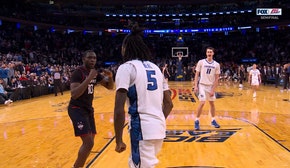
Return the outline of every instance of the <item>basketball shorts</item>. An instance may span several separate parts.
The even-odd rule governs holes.
[[[131,154],[129,158],[129,168],[154,168],[159,161],[157,157],[157,155],[161,149],[162,148],[163,140],[164,139],[146,140],[135,140],[131,139]]]
[[[259,85],[259,80],[255,79],[257,80],[252,80],[251,83],[252,86],[256,86]]]
[[[213,85],[209,85],[199,84],[199,92],[198,97],[199,101],[214,101],[216,98],[215,94],[212,96],[211,97],[209,93],[211,92],[212,86]]]
[[[94,113],[93,112],[89,112],[86,110],[76,106],[69,106],[68,109],[68,113],[73,125],[75,136],[81,136],[89,134],[96,134],[96,128],[95,124]]]

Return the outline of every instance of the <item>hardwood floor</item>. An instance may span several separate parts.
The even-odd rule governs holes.
[[[193,125],[198,101],[195,95],[191,92],[192,82],[169,82],[173,96],[174,108],[167,120],[167,136],[159,156],[160,162],[156,168],[181,168],[189,167],[224,168],[257,168],[290,167],[290,91],[283,91],[271,85],[267,86],[261,86],[257,94],[257,98],[253,98],[251,90],[247,85],[242,89],[238,89],[238,84],[226,83],[221,83],[217,90],[216,111],[216,118],[222,128],[216,129],[211,127],[208,102],[204,108],[200,120],[201,130],[195,131]],[[7,106],[0,105],[0,144],[2,149],[0,167],[11,168],[19,167],[56,168],[70,168],[75,160],[81,140],[74,135],[71,123],[66,110],[70,95],[68,91],[61,96],[48,95],[16,102]],[[123,153],[119,154],[114,151],[115,146],[113,124],[114,91],[97,86],[95,90],[95,96],[94,103],[96,124],[98,132],[93,150],[88,159],[86,167],[97,168],[119,168],[127,167],[129,148]],[[126,130],[123,137],[129,147],[129,137]]]

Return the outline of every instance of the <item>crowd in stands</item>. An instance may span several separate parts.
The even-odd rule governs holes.
[[[188,3],[175,5],[171,5],[166,3],[157,5],[127,5],[121,4],[107,5],[103,5],[100,3],[90,4],[87,1],[82,3],[73,2],[69,3],[69,2],[64,3],[55,1],[55,3],[51,4],[46,1],[39,2],[35,1],[27,1],[15,0],[18,2],[10,1],[5,1],[0,7],[0,16],[10,19],[10,18],[22,21],[52,25],[61,25],[70,27],[87,28],[123,28],[122,20],[129,19],[126,17],[118,17],[118,15],[125,15],[130,14],[143,15],[148,14],[157,16],[156,19],[158,24],[154,21],[150,20],[155,18],[140,17],[137,19],[145,24],[152,29],[165,28],[172,28],[176,23],[172,20],[177,17],[159,17],[159,15],[170,15],[174,14],[177,16],[182,13],[183,15],[178,23],[178,27],[180,25],[184,28],[188,28],[194,26],[195,28],[208,27],[237,26],[246,25],[249,21],[262,22],[268,22],[261,19],[252,19],[256,17],[255,12],[257,7],[271,8],[279,6],[281,8],[287,9],[290,3],[282,0],[244,1],[238,1],[219,3],[211,3],[203,4],[199,2],[191,4]],[[216,14],[214,15],[205,13],[233,12],[238,10],[253,11],[249,13],[247,12],[236,14],[231,13],[231,15],[227,14],[222,15]],[[200,17],[190,17],[194,13],[199,16],[199,13],[203,13],[203,16],[210,19],[209,23],[200,21]],[[106,17],[106,14],[117,15],[117,17]],[[281,15],[279,21],[284,20],[284,15]],[[283,10],[283,14],[288,15],[287,10]]]
[[[51,31],[46,29],[33,30],[22,25],[18,28],[14,23],[4,22],[0,27],[0,78],[4,81],[1,85],[9,95],[0,97],[0,104],[8,104],[12,101],[16,101],[46,94],[54,93],[53,82],[53,76],[56,69],[60,70],[63,90],[68,90],[71,72],[81,64],[81,54],[86,50],[91,49],[95,51],[97,55],[98,64],[115,72],[122,61],[121,52],[121,44],[124,34],[95,34],[79,32],[71,33],[55,31]],[[221,33],[201,33],[182,35],[183,42],[176,41],[178,35],[146,35],[145,40],[150,48],[154,58],[154,62],[161,67],[166,64],[169,74],[168,80],[192,80],[194,73],[194,66],[198,60],[205,57],[204,49],[208,46],[212,46],[216,49],[215,54],[215,60],[221,63],[222,80],[234,80],[239,77],[238,70],[242,63],[248,70],[253,62],[242,61],[254,59],[263,75],[263,82],[266,84],[275,81],[277,78],[275,68],[277,66],[281,68],[278,75],[281,81],[286,71],[282,66],[290,61],[290,44],[289,29],[277,30],[265,30],[260,32],[252,31],[244,31],[229,33],[229,35],[225,35]],[[184,57],[180,60],[172,55],[171,48],[176,46],[188,47],[189,51],[188,57]],[[105,64],[107,62],[113,63],[109,65]],[[261,69],[265,67],[267,70]]]

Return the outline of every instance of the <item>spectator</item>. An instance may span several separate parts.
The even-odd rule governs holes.
[[[6,105],[14,102],[12,101],[13,97],[13,93],[11,92],[7,92],[5,89],[5,85],[6,85],[3,79],[1,77],[0,80],[0,104],[4,104]]]

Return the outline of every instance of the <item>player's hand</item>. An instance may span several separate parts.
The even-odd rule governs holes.
[[[117,143],[116,146],[115,151],[119,153],[120,153],[126,150],[126,144],[123,142],[119,142],[121,143]]]
[[[195,94],[196,93],[198,93],[198,88],[196,86],[194,89]]]
[[[213,97],[215,93],[214,91],[211,91],[209,94],[210,97]]]
[[[98,73],[97,70],[93,69],[91,69],[89,74],[88,78],[92,79],[96,77]]]
[[[111,77],[113,76],[112,72],[110,70],[106,69],[104,69],[103,72],[104,76]]]

